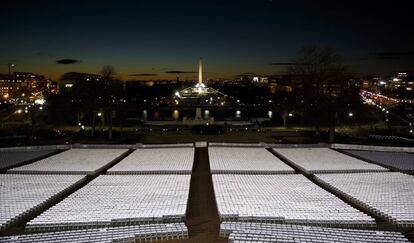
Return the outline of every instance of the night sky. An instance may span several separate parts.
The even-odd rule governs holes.
[[[350,1],[278,1],[274,0],[218,1],[141,0],[133,1],[57,1],[2,1],[0,20],[1,35],[0,42],[0,73],[7,73],[7,63],[16,63],[15,71],[36,72],[57,80],[64,72],[73,71],[97,73],[103,65],[113,65],[122,79],[152,79],[173,78],[177,75],[170,71],[180,71],[183,79],[195,77],[193,72],[197,71],[197,58],[203,57],[206,78],[231,78],[242,73],[271,74],[280,74],[284,67],[271,65],[275,62],[289,62],[301,47],[307,45],[327,45],[335,48],[342,55],[351,72],[362,74],[386,75],[396,71],[414,70],[414,22],[413,11],[408,5],[408,1],[389,1],[382,3],[372,1],[361,3]]]

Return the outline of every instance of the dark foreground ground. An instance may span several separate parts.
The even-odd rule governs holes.
[[[108,139],[108,131],[98,131],[92,138],[90,131],[73,131],[73,129],[59,130],[60,134],[52,133],[41,133],[32,140],[28,140],[27,136],[0,136],[0,147],[44,145],[67,144],[73,144],[77,143],[86,144],[134,144],[138,143],[149,144],[190,143],[198,141],[235,143],[275,143],[300,144],[329,143],[329,135],[327,129],[322,129],[319,136],[316,136],[314,129],[309,127],[305,128],[247,128],[229,129],[218,134],[198,134],[193,132],[189,129],[184,129],[176,127],[163,129],[157,128],[157,130],[145,129],[114,130],[112,139]],[[399,146],[414,146],[414,137],[403,140],[399,139],[370,138],[367,133],[362,135],[356,134],[350,134],[346,132],[336,132],[334,139],[334,143],[361,144]]]

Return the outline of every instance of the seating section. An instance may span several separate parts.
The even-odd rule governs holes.
[[[374,243],[405,242],[409,242],[401,233],[397,232],[378,231],[334,228],[326,228],[311,226],[294,225],[284,224],[251,223],[240,222],[223,222],[220,227],[220,234],[225,237],[229,236],[229,242],[237,243],[258,242],[316,242],[320,243],[343,242],[370,242]]]
[[[246,175],[224,174],[222,175],[213,175],[213,181],[215,194],[219,212],[222,219],[226,221],[238,220],[241,221],[248,221],[290,223],[300,223],[318,225],[329,225],[353,227],[364,226],[368,227],[376,225],[374,219],[353,208],[334,196],[310,181],[305,177],[301,175]]]
[[[356,157],[350,156],[324,147],[300,148],[277,147],[271,152],[260,146],[219,144],[215,147],[210,145],[208,152],[215,197],[221,221],[220,234],[233,242],[410,242],[401,232],[379,231],[373,216],[387,220],[390,224],[380,225],[404,232],[414,229],[414,177],[403,173],[391,172],[378,164],[408,172],[414,172],[414,155],[408,153],[344,150]],[[71,149],[51,156],[57,150],[9,150],[0,152],[0,171],[8,174],[0,174],[0,233],[7,235],[14,232],[16,223],[25,223],[26,234],[0,237],[1,242],[146,242],[189,239],[189,232],[184,223],[190,191],[190,183],[195,153],[193,144],[182,145],[141,145],[131,154],[125,146],[105,147],[94,145]],[[308,175],[295,174],[299,170]],[[196,190],[204,191],[195,183]],[[207,169],[201,173],[209,176]],[[369,212],[369,216],[357,209]],[[370,164],[362,159],[376,162]]]
[[[386,168],[357,159],[327,148],[279,148],[273,150],[293,163],[300,169],[306,173],[310,174],[317,173],[338,173],[361,172],[388,171]]]
[[[209,147],[209,156],[211,172],[217,174],[224,173],[229,174],[233,173],[240,174],[283,174],[294,173],[294,169],[284,163],[264,148],[235,147]]]
[[[34,160],[37,158],[43,157],[56,151],[57,150],[13,150],[9,151],[0,151],[0,171],[8,169],[12,167],[18,166],[28,161]]]
[[[30,164],[19,167],[9,170],[12,173],[24,173],[31,174],[35,173],[46,174],[50,173],[67,174],[96,174],[109,163],[127,151],[126,149],[71,149],[66,151]]]
[[[345,150],[347,153],[372,161],[376,162],[385,166],[391,167],[405,172],[414,172],[414,154],[407,153],[401,152],[386,152],[372,151],[350,150]]]
[[[59,203],[29,222],[26,228],[30,230],[39,230],[46,231],[60,229],[81,229],[87,227],[103,227],[121,225],[152,223],[181,222],[184,220],[189,192],[190,182],[190,175],[101,175]]]
[[[333,188],[335,190],[347,196],[351,200],[356,203],[367,208],[379,216],[385,218],[401,227],[414,227],[414,177],[412,176],[397,172],[390,172],[388,173],[373,173],[339,174],[319,174],[315,175],[317,179]]]
[[[194,157],[194,148],[187,147],[189,148],[161,148],[141,149],[137,149],[127,157],[110,169],[108,170],[108,174],[179,174],[191,174]]]
[[[36,210],[46,203],[70,189],[85,178],[85,176],[79,175],[32,175],[10,174],[0,174],[0,225],[2,230],[26,215]]]
[[[85,242],[94,243],[109,242],[148,242],[164,240],[182,240],[188,238],[188,231],[184,223],[171,223],[169,224],[157,224],[139,225],[118,227],[114,227],[94,229],[90,229],[71,231],[65,231],[48,233],[36,234],[19,235],[3,237],[0,237],[0,242],[8,243],[31,242],[35,243],[40,242],[60,243]]]

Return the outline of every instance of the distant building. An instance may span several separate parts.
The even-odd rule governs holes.
[[[388,88],[392,91],[414,91],[414,75],[410,75],[410,74],[406,72],[402,72],[396,74],[388,80]]]
[[[414,91],[414,75],[410,73],[406,72],[402,72],[386,77],[366,77],[361,80],[361,87],[362,89],[374,92],[388,91],[389,92],[399,91],[408,92]]]
[[[66,92],[70,92],[75,84],[79,82],[97,81],[101,81],[101,76],[97,74],[85,73],[73,72],[69,72],[64,74],[63,74],[59,82],[59,92],[65,93]]]
[[[16,103],[32,102],[37,99],[43,99],[43,96],[48,92],[51,82],[42,75],[37,75],[33,73],[25,72],[16,72],[10,75],[6,74],[0,74],[0,97],[3,101],[12,103]]]

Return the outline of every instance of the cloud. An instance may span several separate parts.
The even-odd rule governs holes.
[[[253,76],[257,74],[252,72],[251,72],[247,72],[245,73],[234,75],[234,77],[240,77]]]
[[[386,60],[393,59],[397,59],[414,57],[414,52],[408,51],[403,51],[399,52],[374,52],[369,54],[376,59]]]
[[[37,52],[33,54],[38,57],[51,57],[56,56],[51,53],[40,51]]]
[[[141,77],[156,76],[157,76],[157,74],[149,73],[137,73],[135,74],[131,74],[128,76]]]
[[[301,65],[305,65],[303,64],[295,63],[291,62],[293,63],[287,62],[273,62],[275,63],[271,63],[271,65],[280,66],[288,66]]]
[[[171,71],[167,71],[164,73],[173,74],[193,74],[198,72],[181,71],[177,70],[173,70]]]
[[[81,60],[73,59],[59,59],[61,60],[56,60],[56,63],[59,64],[74,64],[82,62]]]

